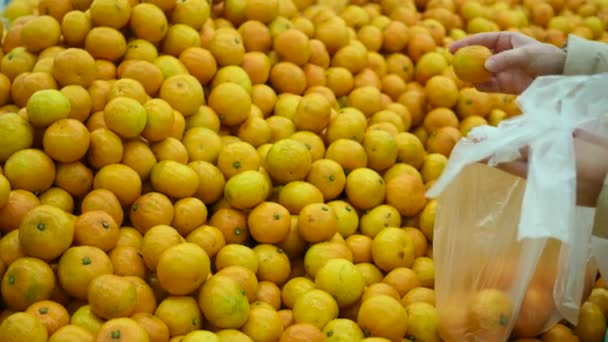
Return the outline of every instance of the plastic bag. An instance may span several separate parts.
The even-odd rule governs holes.
[[[563,318],[575,324],[583,296],[591,287],[596,271],[592,256],[592,228],[595,209],[576,206],[576,168],[572,133],[575,129],[592,122],[594,127],[607,127],[598,123],[605,120],[608,104],[604,89],[608,89],[608,74],[589,76],[550,76],[537,78],[517,100],[524,114],[502,122],[498,127],[483,126],[475,129],[456,145],[442,175],[427,193],[427,197],[438,197],[433,246],[436,272],[436,302],[439,318],[439,331],[444,341],[506,341],[511,334],[523,337],[535,336]],[[529,147],[527,181],[478,162],[489,158],[489,165],[516,160],[520,155],[520,148]]]

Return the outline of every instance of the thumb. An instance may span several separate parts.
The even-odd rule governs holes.
[[[523,47],[521,48],[516,48],[504,51],[496,54],[492,56],[486,60],[485,65],[486,69],[493,73],[497,73],[509,69],[513,68],[517,68],[524,69],[530,62],[530,57],[528,51]]]

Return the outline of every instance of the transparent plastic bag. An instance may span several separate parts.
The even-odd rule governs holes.
[[[521,337],[531,337],[537,335],[565,317],[575,321],[578,315],[578,309],[584,294],[589,289],[595,274],[588,249],[581,249],[577,255],[568,245],[588,245],[590,236],[592,215],[586,207],[576,210],[579,232],[569,244],[565,244],[554,238],[526,238],[518,241],[518,224],[526,183],[523,179],[482,164],[472,164],[459,173],[458,177],[445,188],[438,199],[433,246],[436,272],[435,286],[440,335],[446,341],[506,341],[511,334]]]
[[[563,318],[577,324],[579,308],[582,300],[591,287],[596,270],[592,254],[592,228],[595,209],[576,206],[576,168],[572,132],[593,121],[595,128],[606,126],[598,124],[605,119],[608,102],[603,90],[608,88],[608,75],[589,76],[550,76],[537,78],[517,100],[524,114],[502,122],[498,127],[483,126],[475,129],[457,144],[441,177],[427,193],[427,197],[437,197],[437,210],[433,245],[436,275],[435,286],[440,335],[446,341],[470,341],[497,342],[506,341],[511,334],[522,337],[536,336]],[[529,147],[527,181],[490,166],[515,160],[520,157],[519,150]],[[490,167],[477,162],[488,159]]]

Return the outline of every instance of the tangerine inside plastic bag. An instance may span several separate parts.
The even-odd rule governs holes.
[[[465,168],[453,182],[439,196],[435,224],[434,241],[436,306],[438,311],[440,335],[444,341],[506,341],[510,335],[521,337],[534,337],[549,328],[564,316],[557,306],[556,298],[563,298],[576,311],[585,293],[591,290],[595,271],[588,252],[581,258],[572,254],[568,246],[553,238],[544,238],[517,240],[517,228],[526,181],[520,178],[482,164],[474,164]],[[590,233],[589,211],[581,207],[579,213],[583,232],[577,236],[583,241],[571,241],[585,245]],[[575,283],[563,284],[560,279],[567,279]],[[569,299],[565,292],[574,292],[574,297]],[[568,278],[559,276],[560,271],[569,274]],[[574,311],[570,316],[575,319],[578,313]],[[577,290],[565,291],[572,288]]]
[[[435,284],[440,336],[446,341],[472,341],[497,342],[506,341],[510,336],[531,337],[538,335],[563,318],[577,324],[579,307],[586,293],[590,290],[597,272],[592,254],[592,228],[595,209],[576,206],[576,169],[573,131],[587,123],[605,121],[608,101],[601,89],[608,89],[608,74],[589,76],[550,76],[537,78],[517,100],[524,114],[502,122],[498,127],[483,126],[476,128],[464,139],[457,144],[442,175],[428,193],[428,197],[437,197],[437,210],[433,245],[436,275]],[[490,165],[517,160],[521,148],[529,148],[527,180],[477,162],[488,159]]]

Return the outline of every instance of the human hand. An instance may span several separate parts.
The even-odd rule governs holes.
[[[452,53],[463,47],[471,45],[482,45],[493,51],[494,55],[486,60],[485,68],[493,74],[489,81],[475,85],[478,90],[488,92],[496,92],[514,94],[521,94],[537,76],[562,74],[566,57],[565,51],[551,44],[543,43],[521,33],[517,32],[504,31],[502,32],[491,32],[475,34],[453,43],[449,48]]]
[[[603,185],[604,179],[608,173],[608,136],[589,132],[589,129],[575,129],[574,136],[574,143],[576,163],[577,182],[577,205],[588,207],[595,207],[598,197]],[[522,151],[522,159],[513,162],[498,164],[498,168],[515,175],[526,178],[528,169],[528,151],[526,149]]]

